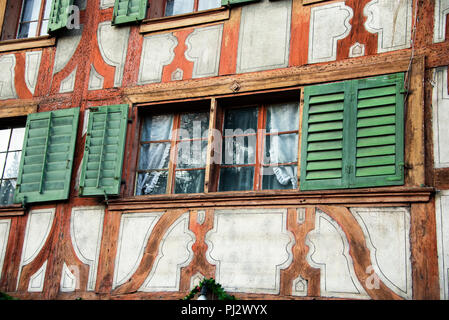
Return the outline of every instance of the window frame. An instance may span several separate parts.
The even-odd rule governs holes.
[[[0,130],[9,129],[14,129],[21,128],[26,129],[26,117],[16,117],[18,118],[2,119],[3,120],[7,120],[7,123],[4,123],[4,121],[0,121]],[[3,178],[7,157],[10,152],[18,152],[19,150],[10,151],[9,146],[11,139],[11,132],[10,134],[7,151],[0,152],[6,154],[3,170],[0,174],[0,183],[6,180],[15,180],[17,184],[18,176],[14,178],[4,179]],[[0,216],[2,215],[1,213],[2,209],[12,208],[18,206],[14,202],[14,192],[13,195],[13,199],[11,203],[7,204],[0,204]],[[23,140],[22,145],[20,152],[24,151],[23,150]],[[19,167],[20,165],[20,158],[19,160]],[[15,187],[14,190],[15,192]]]
[[[270,101],[247,105],[233,105],[225,107],[223,111],[220,115],[220,131],[224,142],[226,138],[234,137],[237,135],[229,136],[225,136],[224,130],[225,115],[227,110],[234,109],[243,109],[249,107],[257,107],[257,130],[255,134],[251,134],[256,136],[256,142],[255,159],[254,164],[241,164],[237,165],[219,164],[213,179],[218,187],[214,192],[234,192],[239,190],[231,191],[219,191],[220,181],[220,174],[221,168],[254,167],[253,185],[252,189],[243,191],[255,191],[278,190],[299,190],[299,171],[296,172],[297,188],[287,189],[263,189],[263,171],[265,167],[286,166],[291,166],[296,165],[299,170],[299,157],[300,153],[299,146],[299,141],[301,137],[299,118],[300,109],[300,99],[299,95],[297,100],[298,108],[298,130],[281,131],[274,133],[269,133],[266,131],[267,125],[267,110],[269,105],[285,102],[286,103],[295,101],[287,99],[280,102]],[[266,151],[265,147],[267,136],[278,135],[294,134],[297,133],[297,145],[298,149],[296,150],[297,158],[296,162],[278,163],[268,164],[264,163],[265,158],[264,154]],[[248,136],[249,134],[243,134],[242,136]]]
[[[36,48],[40,48],[52,46],[56,45],[56,38],[51,35],[45,35],[41,36],[38,36],[26,38],[18,39],[16,37],[13,39],[0,40],[0,52],[5,52],[19,50]],[[5,18],[7,13],[7,4],[8,0],[0,0],[0,36],[3,32],[3,26],[5,22]],[[15,33],[17,35],[21,11],[15,24],[16,26]],[[48,0],[46,1],[52,1]]]
[[[22,0],[20,12],[19,19],[17,23],[16,30],[15,35],[16,33],[16,39],[23,39],[40,37],[49,35],[47,30],[46,29],[46,34],[41,34],[42,32],[41,28],[42,30],[43,23],[45,20],[50,21],[50,15],[48,19],[44,18],[45,13],[45,9],[47,2],[48,1],[50,2],[54,0],[42,0],[41,1],[39,12],[38,20],[22,21],[22,17],[24,8],[24,2],[27,0]],[[20,25],[24,23],[28,23],[35,22],[37,21],[37,26],[36,30],[37,34],[31,37],[22,38],[18,38],[18,34],[20,29]]]

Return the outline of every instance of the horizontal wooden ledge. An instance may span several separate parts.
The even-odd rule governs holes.
[[[158,196],[138,196],[121,199],[111,199],[108,203],[108,211],[126,211],[152,209],[200,208],[206,208],[262,206],[294,206],[328,204],[332,204],[349,206],[364,205],[391,205],[396,206],[408,203],[424,202],[428,202],[431,196],[434,192],[434,188],[412,188],[403,187],[399,188],[372,188],[343,190],[307,191],[301,192],[294,190],[290,191],[230,192],[222,192],[198,194],[156,195]]]
[[[145,20],[141,26],[139,32],[143,34],[152,32],[169,30],[173,29],[217,22],[229,19],[230,15],[230,11],[229,8],[221,8],[217,9],[213,9],[200,12],[190,13],[186,14],[160,18]]]
[[[44,36],[40,37],[22,39],[6,40],[0,42],[0,52],[14,51],[19,50],[37,48],[52,46],[54,46],[56,42],[56,38],[48,36]]]
[[[144,103],[197,98],[256,91],[278,89],[353,79],[407,71],[410,64],[410,51],[402,51],[394,54],[385,54],[354,59],[347,59],[333,63],[310,65],[232,75],[163,83],[158,83],[134,87],[124,88],[124,95],[133,103]],[[424,56],[416,56],[413,62],[418,63],[424,60]]]
[[[4,206],[0,206],[0,218],[4,217],[15,216],[21,216],[25,214],[25,209],[19,204],[17,205],[12,205]]]

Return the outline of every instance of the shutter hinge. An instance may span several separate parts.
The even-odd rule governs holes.
[[[128,118],[127,121],[129,123],[133,123],[133,119],[132,118]]]
[[[108,196],[105,189],[103,189],[105,200],[107,206],[108,204]]]
[[[26,209],[27,199],[26,201],[27,196],[23,196],[23,198],[21,202],[23,210],[24,209]]]
[[[90,107],[89,110],[93,112],[96,112],[100,109],[97,107]]]

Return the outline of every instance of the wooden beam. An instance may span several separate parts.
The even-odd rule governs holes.
[[[20,116],[25,116],[31,113],[37,112],[38,105],[35,101],[31,100],[18,100],[14,101],[0,101],[0,118],[8,118]]]
[[[0,37],[3,29],[3,27],[4,19],[6,11],[7,0],[0,0]]]
[[[202,79],[196,79],[179,82],[160,83],[128,88],[124,88],[124,95],[133,103],[145,103],[205,97],[231,95],[236,93],[235,88],[237,83],[239,88],[237,93],[277,89],[353,79],[407,71],[410,63],[410,51],[400,51],[393,55],[383,55],[367,57],[363,59],[348,59],[328,64],[319,64],[285,68],[259,72]]]
[[[47,47],[50,46],[54,46],[57,40],[53,37],[45,36],[40,37],[36,37],[23,39],[18,39],[2,41],[0,43],[0,52],[14,51],[27,49]]]

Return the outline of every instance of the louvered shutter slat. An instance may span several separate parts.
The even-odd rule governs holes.
[[[67,26],[68,18],[70,13],[68,9],[73,5],[73,0],[53,0],[51,7],[51,11],[49,17],[48,30],[49,33],[63,28]]]
[[[89,116],[89,120],[86,144],[83,160],[83,164],[80,181],[80,195],[86,196],[93,195],[117,195],[120,190],[122,166],[123,162],[127,120],[128,114],[128,105],[114,105],[92,108]]]
[[[351,187],[398,185],[403,184],[404,175],[403,170],[403,81],[403,74],[386,76],[357,80],[355,87],[356,93],[356,143],[355,170],[351,183]]]
[[[344,157],[345,143],[344,139],[345,105],[347,98],[345,94],[345,83],[336,83],[310,87],[306,87],[304,93],[304,107],[302,141],[301,170],[301,190],[309,190],[329,188],[342,188],[346,182],[343,171],[344,167]]]
[[[133,22],[142,20],[146,18],[147,4],[148,0],[115,0],[114,10],[112,24],[116,25],[119,24]]]
[[[57,200],[63,200],[68,198],[76,137],[76,133],[79,115],[79,108],[73,108],[33,114],[28,116],[24,143],[15,194],[15,203],[25,202],[27,203]]]

